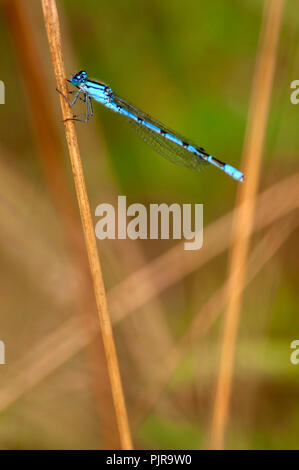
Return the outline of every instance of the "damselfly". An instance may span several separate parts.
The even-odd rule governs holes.
[[[206,152],[202,147],[199,147],[174,131],[168,128],[139,109],[114,93],[110,87],[100,82],[89,80],[86,71],[80,71],[72,76],[70,83],[79,89],[70,105],[75,105],[82,93],[84,102],[86,102],[86,110],[85,119],[78,119],[78,115],[74,115],[72,119],[77,121],[88,122],[93,113],[92,100],[93,99],[101,103],[108,108],[126,117],[134,126],[140,136],[159,153],[175,164],[196,170],[199,170],[203,164],[209,163],[217,167],[236,180],[243,181],[244,177],[243,173],[228,164],[222,162]]]

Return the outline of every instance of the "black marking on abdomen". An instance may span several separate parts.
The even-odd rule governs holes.
[[[224,167],[225,165],[223,162],[214,157],[212,157],[214,161],[218,163],[221,167]]]

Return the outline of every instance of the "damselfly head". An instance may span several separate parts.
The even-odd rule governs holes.
[[[82,70],[75,74],[74,74],[71,80],[72,84],[76,86],[78,86],[86,81],[87,77],[87,72]]]

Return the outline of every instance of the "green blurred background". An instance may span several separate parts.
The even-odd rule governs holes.
[[[121,0],[62,0],[58,2],[66,68],[69,77],[78,70],[86,69],[91,77],[107,83],[121,96],[208,150],[211,154],[240,169],[245,129],[264,2],[256,0],[173,1]],[[0,40],[5,46],[2,57],[0,78],[6,85],[6,104],[1,106],[0,146],[3,161],[11,179],[2,171],[1,203],[5,210],[0,225],[10,224],[1,247],[1,285],[0,340],[5,341],[7,366],[0,366],[1,386],[7,387],[15,364],[73,314],[72,301],[63,302],[70,282],[65,273],[68,256],[60,223],[44,180],[32,123],[32,112],[6,15],[1,13]],[[241,318],[231,410],[226,438],[227,448],[266,449],[299,448],[299,367],[290,363],[290,342],[298,338],[298,232],[294,231],[245,291]],[[77,124],[80,146],[92,212],[100,202],[113,202],[118,194],[126,194],[128,203],[203,203],[205,227],[233,209],[238,184],[215,168],[206,169],[200,174],[177,167],[160,157],[137,137],[126,121],[94,103],[95,120],[88,125]],[[30,388],[0,414],[0,448],[102,448],[107,446],[104,427],[98,424],[97,407],[105,407],[104,401],[96,401],[90,389],[85,353],[81,350]],[[183,334],[201,307],[226,279],[228,255],[226,251],[161,294],[158,305],[151,305],[146,313],[141,309],[115,328],[116,338],[129,413],[133,415],[136,397],[145,393],[151,381],[151,372]],[[132,426],[136,448],[205,449],[209,433],[219,354],[221,323],[219,319],[204,337],[191,347],[172,379],[150,412]],[[288,0],[284,12],[260,182],[260,191],[298,171],[298,107],[290,102],[290,82],[299,78],[298,3]],[[104,280],[108,290],[136,269],[174,246],[176,242],[170,241],[142,241],[143,260],[131,260],[125,242],[102,241]],[[45,86],[64,148],[63,163],[67,182],[72,186],[70,169],[40,2],[31,0],[25,5],[39,55]],[[156,310],[162,310],[162,322],[153,335],[146,328],[148,316]],[[262,232],[253,236],[253,245],[263,236]]]

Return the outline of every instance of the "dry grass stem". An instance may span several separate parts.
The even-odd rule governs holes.
[[[65,173],[63,166],[65,154],[60,133],[58,133],[57,122],[47,87],[47,79],[49,75],[44,70],[38,45],[38,38],[34,32],[36,28],[28,10],[33,7],[26,4],[21,0],[4,0],[3,6],[19,65],[32,121],[33,136],[38,150],[36,156],[40,162],[43,170],[42,174],[58,215],[70,260],[76,277],[80,279],[80,289],[74,289],[72,299],[76,307],[75,316],[77,312],[82,315],[83,325],[87,330],[91,330],[93,338],[94,328],[89,326],[96,314],[96,307],[86,254],[80,219],[70,187],[70,182]],[[86,350],[87,364],[91,380],[91,384],[99,416],[99,429],[105,429],[109,423],[111,432],[105,432],[101,439],[106,448],[118,448],[120,444],[114,413],[111,391],[110,387],[103,387],[103,383],[108,383],[109,379],[102,342],[94,339]],[[97,367],[91,367],[96,361]],[[40,280],[40,274],[36,277]],[[64,274],[66,279],[68,274]]]
[[[107,363],[111,384],[113,398],[121,443],[122,449],[131,449],[132,445],[125,403],[118,364],[111,323],[109,314],[99,258],[98,255],[91,214],[85,183],[74,122],[70,120],[65,122],[65,129],[75,185],[85,240],[98,311]],[[67,88],[62,51],[58,14],[55,0],[42,0],[42,4],[52,60],[58,88],[65,96],[69,96]],[[63,97],[60,97],[63,119],[72,118],[71,107]]]

